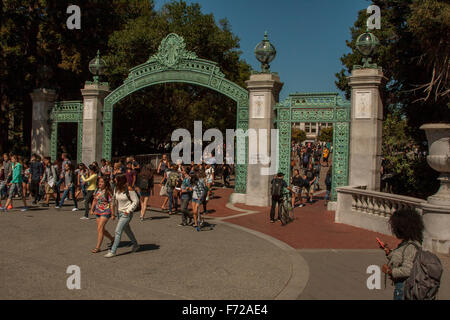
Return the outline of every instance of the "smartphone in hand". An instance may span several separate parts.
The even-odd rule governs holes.
[[[379,244],[380,248],[385,249],[385,244],[378,238],[376,238],[377,243]]]

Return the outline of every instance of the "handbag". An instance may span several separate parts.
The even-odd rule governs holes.
[[[168,188],[164,185],[162,185],[161,188],[160,192],[160,196],[168,196],[167,189]]]

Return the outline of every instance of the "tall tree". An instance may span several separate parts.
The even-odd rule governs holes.
[[[217,62],[228,79],[244,87],[250,73],[250,66],[240,59],[239,40],[231,31],[230,25],[226,19],[216,22],[212,14],[202,14],[200,5],[195,3],[189,5],[183,1],[171,1],[163,6],[160,11],[142,15],[130,21],[120,30],[113,33],[109,41],[109,54],[105,59],[109,66],[108,79],[113,88],[119,86],[128,75],[129,69],[147,61],[151,55],[155,54],[161,41],[170,33],[177,33],[185,39],[188,50],[196,52],[199,57]],[[192,130],[194,120],[202,120],[204,130],[213,127],[223,130],[235,127],[236,117],[236,107],[234,101],[212,90],[192,85],[168,83],[144,89],[118,103],[114,111],[113,154],[147,153],[160,143],[170,141],[172,131],[180,127]]]

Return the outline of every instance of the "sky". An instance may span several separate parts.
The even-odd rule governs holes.
[[[260,64],[254,56],[254,48],[264,37],[264,31],[268,32],[269,39],[277,51],[277,56],[271,64],[271,71],[279,73],[280,79],[284,84],[280,97],[281,101],[291,93],[300,92],[338,92],[343,95],[335,85],[335,74],[343,68],[339,58],[344,54],[350,51],[345,42],[351,39],[350,30],[357,18],[358,11],[365,9],[372,3],[368,0],[237,0],[187,0],[188,3],[199,3],[206,14],[212,13],[217,21],[226,17],[230,23],[232,32],[240,38],[240,49],[243,53],[241,57],[256,70],[260,71]],[[159,9],[170,0],[156,0],[156,9]]]

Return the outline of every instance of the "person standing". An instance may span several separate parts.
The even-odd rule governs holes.
[[[196,174],[191,178],[192,192],[192,204],[193,210],[194,228],[198,228],[199,224],[198,218],[200,209],[202,202],[205,197],[206,193],[205,187]]]
[[[320,179],[320,175],[321,167],[320,161],[318,158],[314,160],[313,172],[315,177],[314,184],[314,191],[320,190],[320,186],[319,183]]]
[[[275,214],[275,209],[278,204],[278,216],[277,220],[281,220],[281,207],[280,205],[283,199],[283,195],[284,189],[288,187],[286,182],[284,180],[284,175],[281,171],[272,179],[271,184],[271,189],[272,203],[270,213],[270,222],[273,223],[275,222],[274,216]]]
[[[98,188],[94,196],[91,212],[92,215],[96,214],[97,230],[98,235],[96,247],[90,252],[97,253],[101,251],[101,245],[105,236],[111,241],[110,246],[110,249],[114,241],[113,237],[105,228],[107,223],[112,216],[114,211],[113,195],[109,181],[110,180],[106,177],[103,176],[98,178]]]
[[[136,192],[128,185],[126,176],[122,174],[116,177],[116,188],[114,194],[114,200],[117,204],[117,208],[119,221],[118,221],[115,232],[115,237],[114,242],[109,252],[104,257],[109,258],[116,256],[116,252],[121,240],[122,233],[125,232],[133,244],[132,252],[138,252],[139,246],[134,234],[131,229],[130,224],[134,211],[138,205],[139,200]]]
[[[96,172],[97,168],[92,164],[88,167],[89,171],[89,175],[88,179],[84,174],[81,176],[82,182],[88,184],[88,186],[86,189],[85,208],[85,212],[84,216],[79,219],[85,220],[89,220],[90,205],[92,204],[95,191],[97,187],[97,176]]]
[[[60,162],[56,160],[54,164],[57,168],[58,179],[55,186],[56,197],[56,201],[58,205],[60,202],[60,192],[61,186],[64,182],[65,179],[64,176],[65,175],[64,170],[66,164],[71,164],[71,162],[68,157],[67,153],[63,153],[62,156],[62,161],[61,165]]]
[[[23,168],[19,161],[16,155],[11,156],[12,168],[12,176],[8,199],[4,207],[0,209],[6,212],[7,208],[12,204],[12,200],[15,192],[17,192],[22,199],[24,205],[21,211],[23,212],[28,210],[25,195],[23,195],[23,184],[22,186],[23,180],[22,172]]]
[[[60,202],[56,207],[58,209],[62,207],[66,198],[69,196],[69,191],[72,195],[73,200],[74,204],[74,208],[71,210],[73,211],[78,211],[77,199],[75,195],[75,176],[73,168],[71,164],[70,163],[66,163],[64,170],[64,182],[65,186],[63,196]]]
[[[44,169],[39,157],[35,154],[33,154],[31,158],[30,169],[31,183],[30,187],[32,196],[34,196],[34,199],[33,204],[36,204],[35,205],[41,200],[39,188],[39,184],[42,178],[44,171]]]
[[[422,246],[424,226],[422,218],[415,210],[409,209],[403,209],[397,211],[391,215],[389,222],[390,227],[393,233],[401,242],[397,248],[392,251],[387,244],[384,244],[384,249],[387,257],[388,263],[382,266],[382,272],[389,275],[394,284],[394,300],[403,300],[404,286],[406,279],[410,276],[416,254],[418,250]]]

